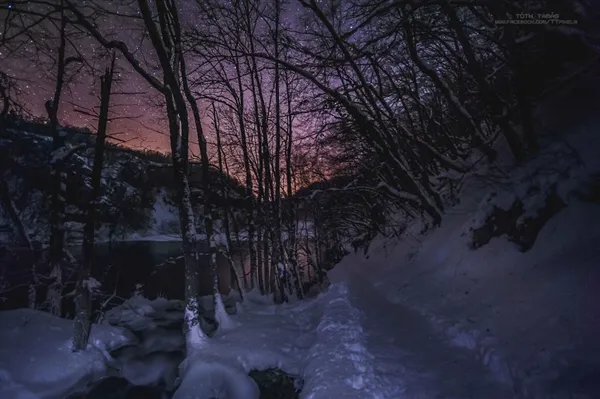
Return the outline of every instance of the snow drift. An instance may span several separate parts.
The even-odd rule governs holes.
[[[0,312],[0,397],[8,399],[43,398],[63,398],[108,374],[108,370],[113,360],[109,352],[124,346],[133,344],[138,340],[122,328],[94,325],[87,351],[72,353],[72,321],[58,318],[47,313],[25,309],[16,310]]]

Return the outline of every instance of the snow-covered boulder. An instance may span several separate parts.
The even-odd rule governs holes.
[[[0,398],[63,398],[74,392],[82,389],[88,384],[109,374],[109,369],[115,365],[113,353],[120,348],[138,343],[136,337],[123,328],[101,325],[93,325],[89,345],[85,351],[72,352],[72,342],[73,326],[72,321],[55,317],[47,313],[25,309],[0,312]]]
[[[177,369],[184,357],[185,347],[185,340],[182,332],[184,303],[182,301],[160,298],[153,300],[149,300],[140,296],[136,296],[107,312],[106,319],[109,324],[128,329],[140,339],[138,344],[123,348],[116,354],[121,376],[134,385],[152,386],[162,384],[168,392],[176,386]]]

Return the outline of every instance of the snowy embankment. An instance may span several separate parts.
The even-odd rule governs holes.
[[[227,331],[221,332],[207,342],[205,347],[196,354],[189,357],[182,366],[183,381],[174,399],[203,399],[215,397],[237,399],[259,398],[257,388],[247,375],[251,369],[279,368],[290,374],[299,376],[303,383],[300,399],[322,399],[341,396],[349,399],[390,398],[378,393],[377,381],[372,364],[374,359],[365,348],[361,313],[350,304],[348,288],[344,283],[330,287],[329,291],[315,299],[284,305],[268,305],[252,303],[253,296],[241,307],[241,311],[234,319],[238,325]]]
[[[600,208],[598,201],[600,162],[597,156],[597,130],[593,129],[567,138],[569,146],[559,145],[548,149],[537,159],[495,184],[474,178],[467,186],[458,206],[448,210],[441,227],[421,234],[421,226],[411,226],[401,238],[393,241],[378,240],[371,245],[367,257],[361,253],[348,256],[336,268],[333,281],[346,278],[351,270],[363,270],[359,282],[386,296],[385,306],[389,314],[405,313],[409,309],[427,319],[450,344],[472,354],[496,381],[508,388],[519,398],[597,398],[600,391],[600,255]],[[531,249],[526,248],[531,241],[531,227],[538,223],[534,218],[545,219]],[[414,327],[412,337],[406,334],[406,345],[419,345],[418,335],[424,328]],[[483,232],[488,237],[475,245],[476,235]],[[575,161],[563,152],[566,148],[576,154]],[[551,209],[550,202],[560,205]]]
[[[385,387],[381,384],[375,372],[374,365],[374,359],[365,346],[365,333],[362,325],[363,317],[360,311],[351,304],[348,286],[344,283],[331,285],[329,292],[321,296],[319,300],[324,303],[323,315],[316,331],[316,342],[310,350],[304,374],[306,382],[306,392],[303,397],[313,399],[325,399],[334,397],[355,398],[386,398],[383,391]]]
[[[95,326],[90,338],[90,344],[87,350],[79,353],[73,353],[71,337],[73,329],[72,321],[58,318],[47,313],[25,309],[0,312],[0,399],[11,399],[63,398],[77,390],[84,389],[86,385],[107,375],[112,359],[108,353],[124,346],[134,344],[137,340],[134,336],[123,329],[109,326]]]
[[[378,393],[372,358],[366,349],[361,314],[349,302],[349,291],[346,285],[340,283],[315,299],[283,305],[273,305],[266,299],[250,292],[230,324],[207,341],[197,352],[189,354],[180,366],[180,382],[173,398],[206,399],[210,398],[259,399],[258,386],[247,374],[252,370],[280,369],[302,381],[300,397],[308,399],[328,398],[342,394],[348,399],[393,398]],[[172,366],[173,354],[183,349],[183,337],[173,326],[182,322],[182,308],[178,302],[159,299],[152,301],[137,297],[106,313],[105,321],[122,327],[94,326],[91,344],[86,352],[72,353],[70,347],[71,321],[56,318],[45,313],[26,310],[0,312],[0,398],[5,399],[50,399],[61,398],[98,386],[97,381],[108,375],[119,375],[133,385],[169,386],[174,379]]]

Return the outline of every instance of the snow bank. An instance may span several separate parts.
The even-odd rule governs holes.
[[[247,300],[237,306],[242,310],[232,317],[235,323],[224,330],[220,330],[195,353],[191,353],[180,367],[182,382],[174,398],[181,399],[214,397],[236,399],[258,399],[258,391],[255,384],[247,375],[252,370],[263,370],[278,368],[291,375],[302,377],[304,384],[299,397],[309,399],[340,397],[361,399],[372,398],[391,399],[396,397],[383,394],[381,380],[376,369],[377,360],[367,349],[362,323],[363,315],[352,305],[348,286],[342,282],[331,286],[328,292],[313,299],[281,305],[273,305],[268,298],[262,297],[255,292],[246,295]]]
[[[259,395],[259,391],[258,387],[250,377],[242,371],[234,367],[219,363],[199,361],[195,361],[186,369],[186,377],[174,395],[172,399],[198,399],[217,398],[240,399],[258,399]]]
[[[107,312],[105,318],[109,323],[129,329],[139,337],[140,343],[120,350],[117,359],[122,376],[134,385],[154,385],[164,383],[169,390],[175,387],[175,378],[179,364],[179,378],[181,382],[175,394],[174,398],[207,398],[211,397],[249,399],[258,398],[258,387],[248,375],[251,370],[266,370],[272,368],[279,368],[291,375],[301,376],[305,359],[312,342],[320,308],[319,302],[311,301],[297,303],[293,305],[275,306],[266,298],[254,293],[249,296],[255,300],[236,305],[241,311],[230,319],[226,328],[219,329],[213,337],[202,342],[198,348],[188,349],[187,359],[182,358],[185,347],[182,328],[184,302],[160,298],[152,300],[136,296]]]
[[[258,399],[258,389],[248,375],[251,370],[265,370],[271,368],[278,368],[292,375],[301,375],[304,359],[313,339],[314,317],[318,317],[318,304],[313,301],[301,304],[277,306],[252,303],[237,304],[244,310],[234,317],[235,324],[224,331],[220,330],[198,351],[189,355],[180,368],[182,382],[174,398],[202,398],[215,397],[237,399]]]
[[[324,303],[323,316],[317,328],[316,341],[309,353],[307,365],[304,372],[305,384],[301,397],[307,399],[313,399],[338,397],[363,399],[364,398],[386,398],[377,391],[377,381],[373,366],[373,357],[365,348],[363,331],[360,312],[353,307],[348,297],[348,286],[342,282],[331,286],[328,292],[318,299]]]
[[[24,309],[9,311],[0,312],[0,397],[8,399],[47,398],[63,398],[75,390],[84,388],[86,384],[105,376],[113,360],[109,353],[117,348],[136,343],[136,338],[121,328],[94,325],[87,351],[72,353],[72,321],[58,318],[46,313]]]

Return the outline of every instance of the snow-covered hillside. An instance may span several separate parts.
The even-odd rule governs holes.
[[[561,143],[548,148],[536,159],[510,174],[499,177],[491,185],[489,172],[471,177],[458,205],[448,210],[441,227],[421,234],[419,224],[412,225],[399,240],[377,239],[370,247],[366,256],[360,252],[346,257],[332,272],[332,281],[344,282],[361,281],[363,304],[358,304],[367,314],[377,308],[386,308],[378,316],[386,319],[387,336],[398,341],[403,351],[426,352],[423,335],[428,327],[418,320],[424,318],[446,342],[479,362],[495,380],[519,398],[597,398],[600,393],[600,314],[598,306],[600,299],[600,212],[598,193],[600,163],[594,149],[598,139],[597,128],[584,126]],[[458,354],[447,357],[441,352],[438,357],[430,356],[432,362],[452,361]],[[448,374],[448,378],[462,378],[472,374],[464,370]],[[369,305],[378,294],[382,298],[376,308]],[[429,370],[445,370],[439,364]],[[460,397],[492,397],[488,394],[471,396]]]
[[[109,145],[105,152],[97,225],[97,241],[120,240],[179,240],[179,219],[174,197],[172,171],[168,157],[162,154]],[[50,175],[49,156],[51,152],[51,138],[43,133],[46,126],[22,121],[14,126],[2,130],[0,137],[0,162],[6,177],[11,198],[14,202],[28,234],[33,241],[46,242],[48,238],[49,194],[48,180]],[[91,168],[93,163],[94,135],[88,132],[76,129],[67,129],[69,148],[83,147],[68,160],[64,176],[66,193],[66,236],[69,243],[74,244],[81,241],[91,184]],[[236,181],[212,168],[210,178],[225,183],[230,210],[242,206],[234,202],[241,198],[243,190]],[[199,226],[202,215],[202,193],[198,167],[191,164],[190,173],[194,178],[194,206]],[[11,221],[0,206],[0,226],[11,226]],[[222,205],[227,202],[218,196],[223,192],[220,184],[215,201]],[[4,233],[0,236],[0,242],[12,240],[10,234]]]

